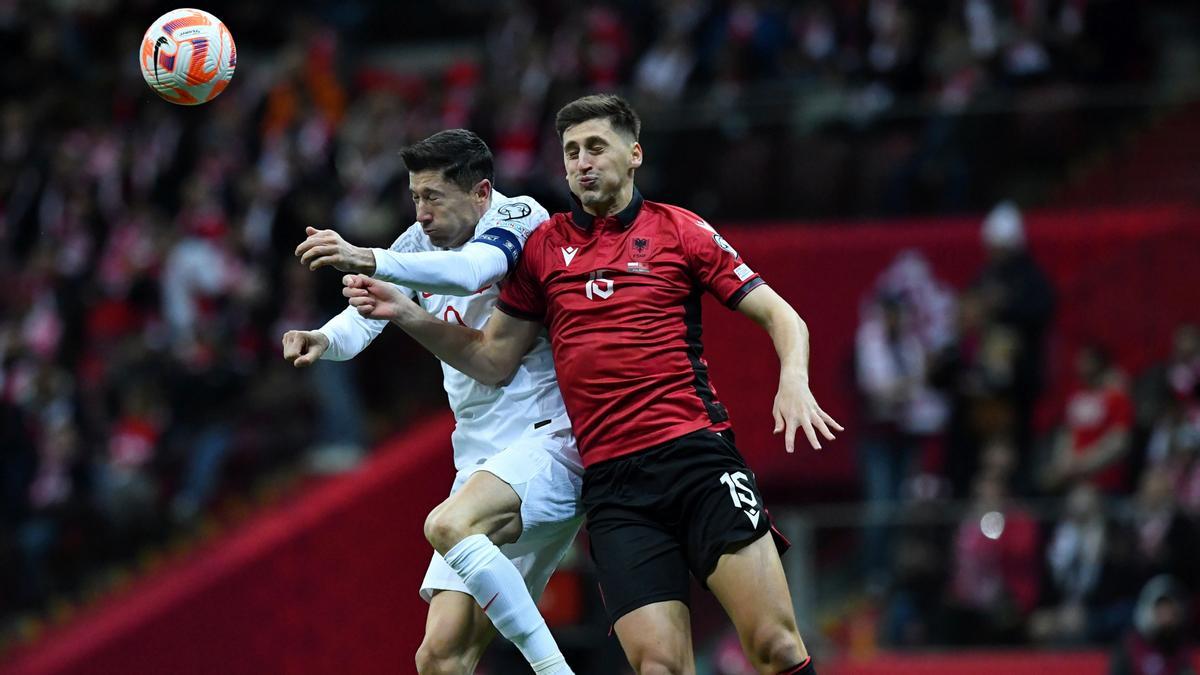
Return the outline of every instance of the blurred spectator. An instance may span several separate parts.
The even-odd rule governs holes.
[[[947,573],[947,561],[949,557],[947,528],[940,523],[945,503],[932,495],[919,494],[905,505],[904,511],[910,524],[897,528],[896,540],[891,558],[892,581],[881,618],[879,639],[886,645],[894,647],[917,647],[931,644],[941,638],[937,624]]]
[[[1127,538],[1104,513],[1099,492],[1089,483],[1080,483],[1073,488],[1067,499],[1066,512],[1054,528],[1046,552],[1048,575],[1044,594],[1047,607],[1038,610],[1030,619],[1030,636],[1035,642],[1065,645],[1111,640],[1125,627],[1132,611],[1133,597],[1137,590],[1137,574]]]
[[[1025,485],[1033,437],[1033,410],[1043,387],[1045,339],[1054,310],[1054,291],[1048,278],[1027,250],[1026,240],[1022,215],[1014,203],[1005,201],[996,206],[985,219],[982,228],[982,239],[987,251],[988,261],[972,287],[979,297],[987,320],[1011,331],[1016,340],[1012,370],[1012,386],[1009,392],[1013,406],[1012,436],[1020,453],[1018,485]]]
[[[1014,414],[1015,356],[1018,347],[1016,335],[1012,330],[989,321],[980,292],[968,290],[959,300],[955,341],[938,355],[933,380],[947,393],[950,409],[946,438],[946,473],[955,496],[961,498],[969,497],[972,481],[978,474],[980,458],[983,448],[994,439],[1013,444],[1012,430]],[[1026,449],[1017,446],[1018,464]]]
[[[1134,617],[1134,626],[1120,642],[1113,648],[1109,668],[1109,675],[1196,675],[1192,667],[1192,651],[1189,636],[1189,609],[1185,594],[1172,577],[1161,575],[1149,580],[1139,595]]]
[[[1042,477],[1044,486],[1050,490],[1062,490],[1077,481],[1089,481],[1106,493],[1120,493],[1128,489],[1127,456],[1133,419],[1132,404],[1124,389],[1107,353],[1100,346],[1090,345],[1082,348],[1076,356],[1075,365],[1079,384],[1067,401],[1063,428],[1056,439]]]
[[[856,362],[857,380],[864,406],[863,425],[860,437],[859,463],[864,482],[864,495],[869,504],[871,525],[867,528],[865,564],[873,577],[883,576],[889,567],[888,530],[881,520],[895,508],[903,483],[910,477],[919,449],[921,436],[938,431],[945,416],[944,403],[928,385],[926,348],[918,333],[906,298],[892,291],[881,291],[880,295],[865,308],[856,339]]]
[[[1140,458],[1146,466],[1168,466],[1182,508],[1194,516],[1200,516],[1200,329],[1191,323],[1176,329],[1171,356],[1166,362],[1150,369],[1137,380],[1136,397],[1140,437],[1145,439],[1145,454]]]
[[[1131,524],[1134,529],[1136,562],[1141,579],[1145,579],[1158,574],[1170,574],[1192,591],[1200,587],[1200,568],[1196,563],[1200,558],[1200,536],[1194,523],[1182,513],[1179,507],[1170,470],[1165,467],[1152,467],[1144,473],[1132,504]]]
[[[946,639],[953,644],[1012,644],[1020,641],[1025,620],[1034,608],[1039,594],[1038,554],[1039,536],[1037,524],[1027,512],[1009,499],[1004,481],[997,477],[985,475],[976,480],[973,504],[954,534],[948,604],[941,629]]]

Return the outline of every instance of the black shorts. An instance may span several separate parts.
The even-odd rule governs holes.
[[[771,524],[753,474],[734,445],[732,431],[718,433],[704,429],[633,454],[604,461],[585,469],[581,498],[586,511],[593,560],[596,565],[605,606],[612,622],[642,606],[671,599],[689,603],[690,573],[704,586],[723,554],[735,551],[771,532],[781,555],[790,545]]]

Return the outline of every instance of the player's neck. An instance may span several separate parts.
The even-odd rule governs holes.
[[[622,212],[633,201],[634,185],[631,181],[617,193],[611,201],[604,203],[599,203],[592,206],[583,204],[583,210],[593,216],[599,218],[603,218],[609,216],[614,216]]]

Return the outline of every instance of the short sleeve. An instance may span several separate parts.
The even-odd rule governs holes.
[[[527,197],[519,197],[505,201],[485,213],[476,230],[477,234],[473,241],[492,245],[500,249],[507,256],[509,272],[513,270],[530,235],[542,223],[548,219],[548,212],[536,201]]]
[[[540,321],[545,317],[546,307],[544,289],[536,273],[537,257],[534,250],[530,250],[520,257],[513,272],[501,284],[497,308],[515,318],[530,321]]]
[[[742,260],[738,251],[704,220],[691,214],[685,214],[678,224],[683,249],[691,272],[703,287],[730,308],[735,308],[750,291],[766,282]]]

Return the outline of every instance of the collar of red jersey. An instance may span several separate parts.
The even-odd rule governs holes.
[[[615,216],[622,228],[626,229],[630,227],[640,212],[644,200],[638,189],[634,187],[632,199],[628,205]],[[597,218],[583,209],[580,199],[573,193],[570,193],[572,204],[572,223],[577,227],[586,231],[591,231]]]

